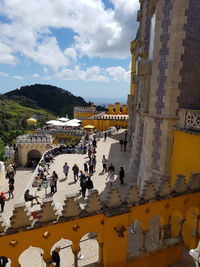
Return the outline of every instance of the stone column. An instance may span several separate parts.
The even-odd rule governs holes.
[[[99,255],[98,264],[100,267],[103,266],[103,247],[104,243],[102,242],[100,243],[99,244]]]
[[[145,253],[147,250],[145,245],[145,241],[146,235],[148,231],[149,230],[143,230],[142,232],[143,236],[142,241],[142,245],[141,249],[142,253]]]
[[[192,234],[195,238],[199,239],[200,235],[198,229],[199,229],[199,225],[200,215],[198,214],[194,214],[196,218],[195,227],[193,231],[192,230]]]
[[[178,219],[179,223],[179,231],[177,237],[180,243],[184,242],[183,241],[183,237],[182,233],[183,223],[184,223],[186,219]]]

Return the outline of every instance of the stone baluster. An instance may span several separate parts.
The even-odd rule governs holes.
[[[142,233],[143,237],[142,238],[142,244],[141,249],[142,253],[146,252],[147,250],[145,244],[146,235],[148,231],[149,230],[143,230]]]
[[[198,229],[199,229],[199,225],[200,215],[198,214],[194,214],[194,215],[196,218],[195,227],[193,231],[192,230],[192,234],[195,238],[199,238],[200,236]]]
[[[182,233],[183,223],[184,223],[186,219],[179,219],[181,218],[178,219],[179,225],[179,231],[177,237],[180,243],[184,242],[183,241],[183,237]]]
[[[167,225],[161,225],[160,240],[160,244],[162,247],[165,243],[167,229],[169,228],[169,224],[165,224]]]

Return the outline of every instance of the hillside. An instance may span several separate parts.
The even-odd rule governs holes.
[[[37,119],[39,127],[43,125],[44,125],[45,121],[52,119],[56,119],[54,115],[42,109],[38,108],[30,108],[26,107],[11,99],[6,98],[4,95],[0,95],[0,160],[4,159],[2,157],[4,153],[4,147],[5,145],[13,142],[16,137],[17,136],[21,134],[25,133],[25,129],[27,128],[26,121],[26,120],[34,115]],[[26,100],[24,97],[23,100],[21,99],[22,102]],[[33,106],[35,104],[31,102],[28,104],[32,103]]]
[[[23,101],[23,104],[29,107],[40,107],[49,111],[53,113],[57,116],[65,116],[67,113],[71,117],[73,114],[73,110],[74,106],[88,106],[88,103],[84,101],[83,97],[75,96],[68,91],[55,86],[39,84],[34,84],[36,85],[25,86],[7,93],[4,96],[17,101],[18,103],[22,103],[19,101]],[[23,97],[28,100],[28,102],[22,100]]]

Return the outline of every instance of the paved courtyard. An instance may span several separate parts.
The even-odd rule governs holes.
[[[107,182],[107,174],[102,174],[102,165],[101,161],[104,154],[108,160],[108,166],[111,162],[115,167],[115,180],[113,184],[113,188],[118,187],[123,197],[125,198],[128,187],[131,183],[130,179],[127,173],[128,165],[129,151],[120,151],[119,139],[124,135],[123,131],[119,131],[119,133],[109,138],[104,143],[103,138],[97,143],[97,162],[96,171],[92,177],[94,188],[99,191],[101,199],[105,202],[109,189],[110,191],[110,186]],[[79,193],[80,185],[79,181],[74,183],[72,168],[75,162],[79,166],[79,170],[83,170],[83,164],[89,160],[86,154],[61,154],[55,158],[55,162],[50,165],[49,174],[50,177],[54,169],[57,173],[59,178],[58,183],[58,192],[53,195],[53,199],[59,211],[61,212],[62,206],[66,195],[76,194],[80,204],[83,207],[86,201],[82,199]],[[31,193],[40,196],[41,200],[45,198],[45,190],[37,191],[37,189],[31,186],[32,182],[33,170],[27,169],[17,169],[14,197],[14,199],[7,201],[6,200],[5,211],[2,216],[6,222],[12,214],[14,204],[24,201],[23,196],[26,188],[30,188]],[[99,251],[98,244],[95,238],[90,239],[95,233],[88,233],[87,235],[83,236],[80,244],[81,250],[79,264],[79,266],[88,266],[95,267],[98,260],[98,255]],[[40,255],[41,249],[31,247],[24,251],[20,257],[20,262],[22,267],[41,267],[46,266]],[[61,267],[73,266],[73,254],[70,246],[72,241],[63,239],[54,244],[53,248],[58,245],[63,248],[60,253],[61,259]],[[194,265],[191,259],[188,255],[186,251],[182,262],[173,266],[180,267],[192,267]],[[125,170],[125,185],[121,186],[118,178],[117,178],[120,166],[123,166]],[[70,167],[70,168],[67,180],[63,172],[63,166],[66,161]],[[34,205],[31,209],[33,211],[41,207],[38,205]],[[47,190],[47,195],[50,196],[50,187]]]

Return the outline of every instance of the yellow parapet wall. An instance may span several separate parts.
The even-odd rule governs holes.
[[[178,174],[182,174],[188,177],[192,171],[195,172],[199,172],[200,174],[200,133],[198,134],[197,132],[193,133],[188,131],[175,130],[174,133],[174,138],[173,151],[171,164],[171,168],[172,184],[174,181],[177,173]]]
[[[38,247],[44,250],[44,259],[49,259],[51,249],[54,244],[62,238],[67,239],[72,241],[72,250],[74,254],[74,266],[78,266],[77,254],[80,250],[80,240],[86,233],[93,232],[97,234],[97,239],[99,246],[99,264],[103,264],[104,267],[124,267],[129,266],[144,267],[148,266],[153,267],[158,265],[158,259],[160,263],[159,267],[166,267],[179,261],[181,257],[182,239],[188,247],[195,247],[198,241],[198,236],[191,235],[195,229],[198,233],[197,220],[194,211],[199,215],[200,201],[200,192],[181,195],[176,197],[166,196],[166,199],[158,201],[147,201],[156,196],[155,192],[152,196],[152,185],[148,184],[146,188],[146,193],[143,193],[143,198],[149,203],[133,205],[133,201],[137,199],[138,192],[135,187],[130,188],[127,201],[130,203],[126,206],[123,206],[119,192],[113,189],[107,201],[107,207],[101,208],[101,203],[96,193],[87,200],[87,204],[85,208],[87,212],[86,217],[80,218],[81,209],[75,199],[75,196],[65,200],[64,211],[62,217],[58,218],[52,205],[52,198],[43,203],[38,222],[35,228],[28,230],[23,227],[31,224],[25,214],[24,205],[18,205],[14,211],[15,216],[11,218],[11,223],[12,229],[4,234],[0,238],[0,254],[10,258],[14,267],[19,265],[18,259],[21,253],[31,246]],[[128,240],[130,236],[130,226],[136,221],[140,221],[140,228],[144,237],[150,230],[150,222],[154,217],[159,215],[159,224],[158,229],[161,229],[161,235],[158,244],[158,248],[152,251],[148,251],[143,237],[139,242],[137,246],[142,246],[138,257],[128,257]],[[165,231],[169,223],[172,230],[170,236],[176,240],[176,243],[167,244],[165,240]],[[172,190],[179,192],[179,186]],[[0,232],[3,232],[3,226],[0,226]],[[166,189],[167,184],[163,185]],[[94,210],[98,208],[98,212]]]

